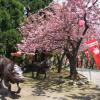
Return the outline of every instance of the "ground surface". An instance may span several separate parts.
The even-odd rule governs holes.
[[[9,94],[7,93],[3,94],[2,90],[0,93],[0,100],[100,100],[100,89],[95,85],[91,83],[92,84],[86,84],[81,86],[81,85],[79,86],[75,85],[71,85],[68,83],[69,81],[70,80],[65,77],[63,77],[57,78],[59,77],[59,74],[54,74],[53,76],[53,72],[51,76],[50,74],[50,77],[44,80],[35,80],[31,78],[27,77],[25,82],[21,84],[22,89],[20,93],[21,94],[13,94],[9,93]],[[17,90],[15,85],[12,85],[12,89],[13,91]],[[60,76],[67,76],[63,74],[62,74]]]
[[[83,68],[81,69],[79,68],[77,69],[79,73],[80,73],[88,78],[88,80],[92,81],[93,83],[99,87],[100,87],[100,70],[87,69]]]

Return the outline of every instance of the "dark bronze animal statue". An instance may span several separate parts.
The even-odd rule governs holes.
[[[22,69],[24,73],[26,72],[30,72],[31,70],[32,74],[32,77],[35,78],[39,78],[40,73],[41,74],[44,74],[44,80],[46,78],[46,74],[50,67],[50,63],[51,62],[47,61],[47,58],[46,60],[39,62],[34,62],[31,64],[26,65],[22,67]],[[36,72],[36,77],[34,76],[34,72]]]
[[[19,66],[14,63],[14,62],[9,59],[5,57],[0,55],[0,76],[2,85],[6,88],[8,88],[9,91],[11,91],[11,83],[17,83],[18,91],[17,89],[16,93],[19,93],[21,89],[19,86],[19,82],[20,83],[24,82],[24,78],[22,74],[22,72]]]

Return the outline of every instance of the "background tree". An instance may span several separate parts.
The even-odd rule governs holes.
[[[63,52],[67,57],[69,61],[70,67],[70,78],[76,79],[78,74],[76,68],[76,58],[80,48],[80,46],[85,36],[85,40],[89,35],[90,37],[95,34],[96,36],[97,28],[96,26],[100,20],[100,11],[97,0],[93,0],[92,2],[89,0],[77,0],[79,1],[73,0],[68,0],[68,1],[61,5],[57,4],[58,3],[53,3],[48,6],[48,8],[46,8],[43,10],[41,10],[36,14],[30,16],[27,23],[20,27],[20,31],[21,31],[23,36],[24,36],[23,42],[22,44],[18,44],[19,49],[20,49],[24,52],[34,52],[36,48],[38,48],[42,47],[46,49],[48,51]]]
[[[36,12],[42,8],[43,8],[49,4],[49,3],[53,1],[54,0],[19,0],[26,8],[29,7],[31,12],[31,13],[35,13]]]
[[[35,12],[49,4],[52,0],[0,0],[0,43],[2,46],[4,53],[5,51],[6,56],[8,56],[11,54],[9,53],[15,51],[16,47],[15,47],[17,42],[19,42],[21,38],[21,36],[17,29],[16,29],[24,20],[23,21],[24,17],[23,18],[24,10],[24,6],[26,7],[30,7],[31,11],[31,13]],[[0,51],[2,51],[1,48]],[[2,53],[4,54],[3,51]]]
[[[23,18],[23,5],[19,2],[16,0],[0,0],[0,44],[2,44],[3,51],[5,52],[5,55],[9,57],[10,53],[14,51],[16,49],[15,46],[19,41],[20,40],[20,36],[21,36],[16,28],[18,27],[21,22],[22,24]]]

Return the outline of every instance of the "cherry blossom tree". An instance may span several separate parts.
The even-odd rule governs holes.
[[[82,49],[81,45],[83,42],[87,37],[96,36],[97,30],[100,20],[100,10],[98,0],[66,0],[66,2],[62,2],[64,3],[61,5],[54,2],[44,9],[42,9],[35,14],[30,16],[27,20],[19,29],[21,32],[23,36],[23,39],[21,44],[18,44],[18,48],[24,52],[33,52],[38,48],[44,48],[48,51],[59,52],[63,52],[63,55],[64,55],[68,58],[70,66],[70,78],[76,79],[78,75],[76,68],[76,58],[80,48]]]

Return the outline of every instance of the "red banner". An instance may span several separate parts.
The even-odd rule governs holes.
[[[93,56],[96,64],[98,70],[99,69],[100,71],[100,53],[98,41],[95,39],[91,39],[93,40],[90,40],[86,42],[88,49]]]

